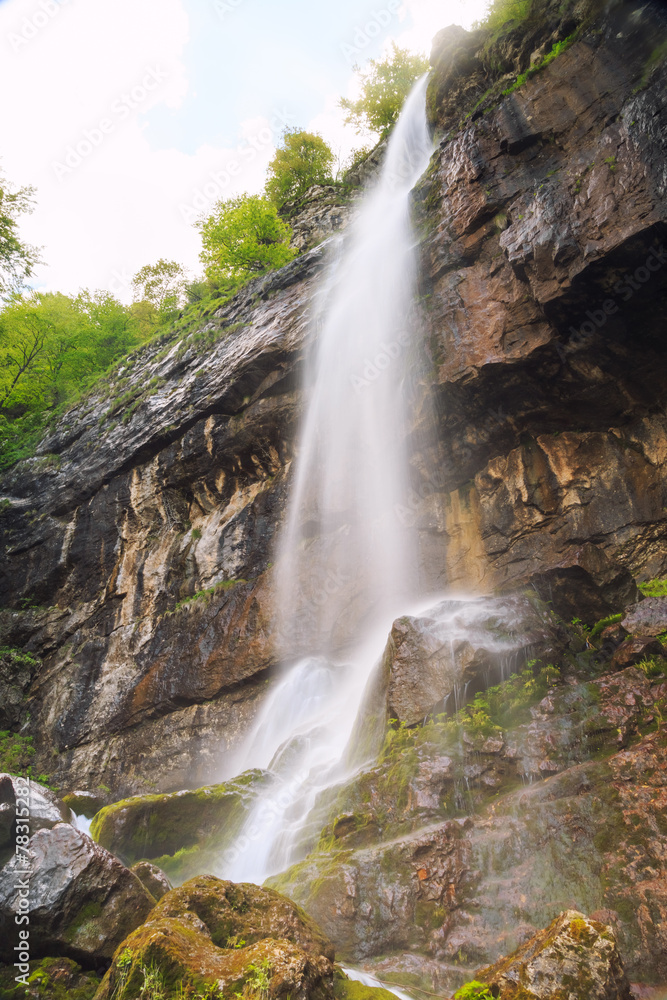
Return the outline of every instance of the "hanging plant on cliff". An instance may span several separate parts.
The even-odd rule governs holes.
[[[200,257],[205,266],[207,275],[221,274],[233,277],[250,277],[271,269],[280,267],[292,260],[298,252],[290,247],[292,232],[290,227],[279,218],[276,206],[266,198],[256,195],[242,195],[225,201],[218,202],[212,214],[196,224],[202,235],[203,248]]]
[[[392,53],[382,60],[370,60],[367,70],[361,71],[361,96],[356,100],[341,98],[338,105],[346,112],[345,123],[354,125],[358,134],[373,132],[385,139],[398,119],[404,103],[414,84],[430,67],[425,56],[413,53],[392,43]]]
[[[313,185],[331,183],[335,158],[334,153],[325,141],[319,134],[293,129],[285,129],[282,142],[268,168],[268,176],[265,189],[267,198],[280,208],[287,202],[300,197]]]

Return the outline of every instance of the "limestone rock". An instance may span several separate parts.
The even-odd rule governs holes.
[[[501,599],[484,598],[468,601],[445,601],[418,618],[404,616],[395,622],[385,651],[383,667],[387,678],[387,701],[389,716],[409,725],[422,721],[431,712],[445,709],[448,700],[456,695],[459,702],[463,699],[463,689],[472,682],[477,689],[498,681],[509,664],[519,668],[530,657],[555,653],[558,637],[555,629],[525,597],[509,596]]]
[[[116,951],[113,963],[100,988],[96,1000],[128,1000],[137,996],[143,983],[143,968],[151,962],[168,999],[178,995],[181,985],[202,990],[214,984],[226,992],[241,992],[245,983],[259,991],[257,976],[264,976],[262,990],[272,997],[290,995],[298,1000],[333,1000],[333,949],[311,920],[292,903],[272,891],[249,885],[235,885],[207,875],[193,880],[167,894],[158,904],[147,922],[127,938]]]
[[[665,655],[665,649],[659,640],[649,635],[633,635],[623,641],[614,652],[610,665],[613,669],[621,670],[629,666],[636,664],[649,657]]]
[[[30,934],[31,954],[35,957],[60,954],[90,966],[110,958],[118,945],[128,933],[143,922],[155,905],[155,901],[136,876],[126,869],[115,857],[95,843],[85,834],[62,822],[53,828],[39,830],[30,840],[32,859],[30,865]],[[5,865],[0,874],[0,958],[5,961],[12,960],[17,928],[13,920],[19,907],[18,873],[23,867],[15,856]]]
[[[650,597],[628,608],[621,623],[627,631],[635,635],[640,634],[644,636],[655,636],[667,631],[667,597]]]
[[[172,885],[166,875],[156,866],[146,861],[141,861],[133,865],[130,870],[138,878],[154,899],[159,900],[168,892],[172,889]]]
[[[499,961],[495,966],[480,970],[476,975],[477,980],[489,985],[491,994],[503,1000],[621,1000],[632,1000],[632,993],[610,928],[572,909],[560,914],[547,929],[538,933],[512,955]]]

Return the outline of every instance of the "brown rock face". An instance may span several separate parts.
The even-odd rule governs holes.
[[[627,667],[639,663],[650,656],[664,656],[665,650],[661,643],[654,637],[638,635],[630,637],[624,640],[615,652],[610,662],[611,668],[621,670]]]

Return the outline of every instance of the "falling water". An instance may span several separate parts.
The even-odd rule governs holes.
[[[260,882],[305,854],[319,831],[316,804],[322,793],[347,777],[352,765],[348,747],[370,674],[381,654],[391,623],[416,593],[415,547],[396,514],[408,491],[407,433],[409,422],[409,388],[406,378],[412,346],[412,314],[415,283],[414,237],[410,220],[410,191],[427,166],[433,147],[425,118],[425,78],[416,85],[392,134],[380,178],[366,197],[359,215],[331,268],[322,292],[306,386],[308,406],[301,432],[288,516],[279,552],[277,621],[283,662],[291,665],[270,692],[235,770],[262,766],[274,775],[274,788],[249,817],[243,834],[227,851],[220,867],[227,878]]]

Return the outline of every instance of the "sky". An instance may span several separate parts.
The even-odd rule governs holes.
[[[201,275],[199,234],[192,224],[202,214],[209,214],[218,199],[263,189],[267,167],[285,126],[318,131],[342,159],[369,141],[344,124],[337,103],[341,95],[354,96],[359,82],[353,68],[383,54],[393,42],[428,55],[434,33],[453,22],[468,27],[485,13],[486,0],[217,0],[0,0],[0,168],[13,186],[34,185],[37,207],[21,224],[21,238],[42,248],[43,262],[31,283],[38,289],[74,294],[81,288],[109,290],[127,303],[132,297],[131,276],[141,267],[165,257],[185,265],[193,279]]]

